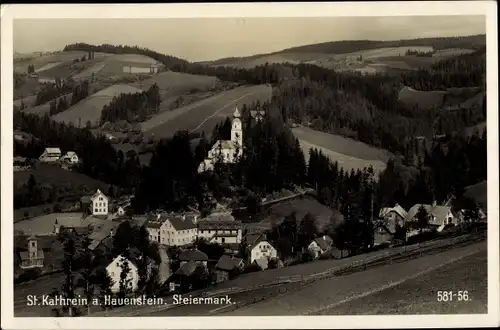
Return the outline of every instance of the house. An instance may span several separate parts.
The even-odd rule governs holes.
[[[146,223],[146,227],[150,236],[150,240],[155,241],[161,244],[169,246],[183,246],[191,244],[196,240],[197,234],[197,227],[193,220],[194,217],[184,214],[158,214],[155,216],[150,216]]]
[[[191,262],[193,262],[201,264],[207,267],[208,260],[208,256],[204,253],[203,252],[196,249],[189,249],[183,251],[179,253],[179,259],[181,266],[186,263]]]
[[[40,268],[44,266],[44,251],[38,247],[38,241],[36,237],[30,236],[27,240],[27,251],[19,252],[19,256],[20,262],[19,266],[23,269],[36,268]]]
[[[325,235],[321,237],[316,238],[308,245],[308,250],[313,254],[314,258],[318,258],[321,255],[331,250],[333,245],[333,241],[329,236]]]
[[[278,256],[277,251],[266,239],[261,238],[261,239],[256,241],[250,248],[250,263],[256,262],[262,269],[266,269],[268,266],[268,260],[272,259],[276,259]]]
[[[232,275],[236,272],[243,270],[244,266],[243,259],[232,256],[222,255],[215,267],[216,281],[218,283],[231,279]]]
[[[68,151],[67,153],[60,158],[60,160],[66,162],[70,164],[77,164],[79,161],[78,155],[73,151]]]
[[[235,162],[237,158],[243,154],[243,137],[241,116],[237,107],[233,113],[233,117],[231,131],[231,140],[217,140],[208,153],[208,157],[199,165],[198,170],[199,173],[213,170],[214,163],[221,162],[226,164]]]
[[[46,148],[42,154],[39,158],[39,159],[41,162],[52,163],[58,161],[61,156],[61,152],[60,148]]]
[[[428,222],[431,227],[437,227],[439,231],[445,226],[451,224],[457,224],[458,220],[456,216],[454,215],[450,206],[437,205],[435,202],[431,205],[427,204],[416,204],[410,208],[405,221],[409,222],[412,221],[416,221],[419,208],[422,206],[425,208],[429,217]]]
[[[138,268],[136,263],[125,257],[119,254],[106,268],[107,273],[112,280],[113,284],[110,290],[114,293],[120,292],[120,282],[121,272],[126,262],[130,270],[126,278],[127,282],[128,288],[133,293],[137,288],[139,280]]]
[[[156,64],[151,64],[150,69],[150,73],[152,74],[156,74],[160,72],[163,68],[163,65],[158,63],[154,63]]]
[[[83,196],[80,200],[83,213],[88,213],[95,216],[104,215],[108,215],[108,207],[109,209],[108,197],[102,193],[98,188],[96,192],[93,196]]]
[[[406,210],[398,204],[393,207],[385,207],[380,209],[379,214],[379,222],[382,222],[383,224],[390,233],[395,234],[397,226],[403,227],[407,214]]]
[[[126,212],[125,213],[125,209],[121,206],[118,206],[117,211],[116,209],[115,215],[120,217],[124,216]]]
[[[375,223],[373,229],[373,244],[374,246],[378,246],[384,244],[388,244],[393,240],[395,232],[391,232],[384,223]]]
[[[221,214],[213,214],[206,218],[200,220],[197,225],[198,229],[198,237],[206,240],[209,242],[221,244],[237,244],[241,243],[242,237],[242,225],[240,221],[236,221],[229,213],[223,213]]]

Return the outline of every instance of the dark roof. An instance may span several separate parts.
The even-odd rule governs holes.
[[[189,261],[181,266],[174,274],[177,275],[189,276],[193,274],[197,268],[199,266],[197,262],[193,261]]]
[[[236,233],[226,234],[220,233],[218,233],[213,236],[214,238],[219,237],[238,237],[238,234]]]
[[[177,217],[168,218],[168,219],[172,225],[177,231],[182,230],[194,229],[197,227],[196,226],[191,219],[186,218],[185,221],[182,217],[176,216]]]
[[[241,264],[242,260],[241,258],[231,257],[227,255],[223,255],[219,260],[217,264],[216,265],[216,269],[230,271],[236,268]]]
[[[242,228],[242,225],[240,221],[235,221],[213,220],[200,220],[198,223],[198,229],[201,230],[237,230]]]
[[[329,236],[325,235],[321,237],[319,237],[314,240],[319,247],[323,250],[326,250],[332,247],[333,241]]]
[[[193,250],[185,250],[180,253],[179,254],[179,260],[182,261],[208,261],[208,256],[204,253],[198,250],[191,249]]]

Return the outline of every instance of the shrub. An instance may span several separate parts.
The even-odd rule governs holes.
[[[29,269],[23,272],[17,279],[17,283],[21,283],[37,279],[41,274],[41,270],[38,268],[32,268],[34,269]]]

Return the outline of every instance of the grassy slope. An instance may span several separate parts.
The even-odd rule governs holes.
[[[464,258],[462,261],[445,266],[425,275],[363,298],[354,300],[331,309],[328,314],[343,315],[419,314],[454,314],[487,313],[487,255],[485,250],[479,254]],[[437,302],[437,291],[451,291],[456,292],[467,290],[471,301],[458,301],[457,296],[450,302]],[[453,280],[450,281],[450,274],[453,274]]]
[[[302,315],[307,312],[311,312],[331,306],[331,308],[321,312],[325,315],[334,314],[337,307],[342,305],[345,300],[352,300],[361,295],[365,295],[370,292],[376,292],[386,285],[409,278],[410,281],[417,274],[431,269],[443,263],[477,251],[485,251],[486,243],[482,242],[473,245],[462,247],[400,263],[391,264],[348,275],[334,277],[318,281],[307,287],[255,304],[250,305],[226,314],[232,316],[242,316],[259,315],[263,316],[280,315]],[[429,297],[434,294],[427,282],[422,282],[417,287],[421,294]],[[391,297],[387,304],[393,303],[405,299],[397,295]],[[434,311],[431,306],[425,311],[430,314]],[[421,302],[403,300],[408,304]],[[460,276],[459,272],[452,275]]]
[[[65,111],[52,116],[52,119],[59,122],[63,122],[67,123],[71,122],[77,126],[81,121],[81,125],[85,125],[87,121],[91,121],[92,125],[96,123],[96,121],[100,121],[101,113],[103,106],[110,103],[113,98],[123,93],[133,93],[140,92],[140,90],[131,86],[123,84],[114,85],[89,96],[85,99],[79,102]]]
[[[259,85],[257,86],[245,86],[236,88],[227,92],[223,92],[211,97],[178,109],[174,110],[176,112],[165,112],[142,124],[143,131],[147,137],[153,135],[157,138],[168,137],[180,129],[195,130],[200,132],[204,130],[206,134],[210,134],[215,124],[232,114],[236,105],[240,106],[245,103],[250,103],[256,100],[265,101],[271,97],[271,88],[266,85]]]
[[[340,136],[318,131],[305,127],[292,128],[293,133],[299,140],[303,149],[306,159],[308,159],[310,148],[317,148],[321,150],[334,161],[338,162],[340,166],[346,170],[362,168],[372,165],[375,171],[380,171],[385,168],[385,164],[392,155],[390,152],[370,146],[362,142]]]

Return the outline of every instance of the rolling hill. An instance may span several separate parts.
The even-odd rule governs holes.
[[[65,111],[52,116],[52,119],[58,122],[72,123],[76,126],[84,126],[89,120],[94,126],[96,122],[100,122],[101,112],[104,105],[109,104],[114,97],[124,93],[134,93],[141,92],[140,89],[124,84],[117,84],[119,85],[114,85],[91,95],[85,99],[79,102]]]
[[[267,63],[307,63],[341,71],[355,71],[367,74],[372,74],[378,72],[387,72],[403,70],[410,70],[424,66],[428,66],[441,59],[470,53],[486,44],[485,35],[475,35],[477,36],[441,38],[429,38],[389,41],[358,40],[348,41],[336,41],[295,47],[272,53],[255,55],[247,57],[238,57],[227,58],[202,63],[213,66],[229,66],[247,69]],[[423,53],[432,52],[432,56],[408,55],[409,50]]]

